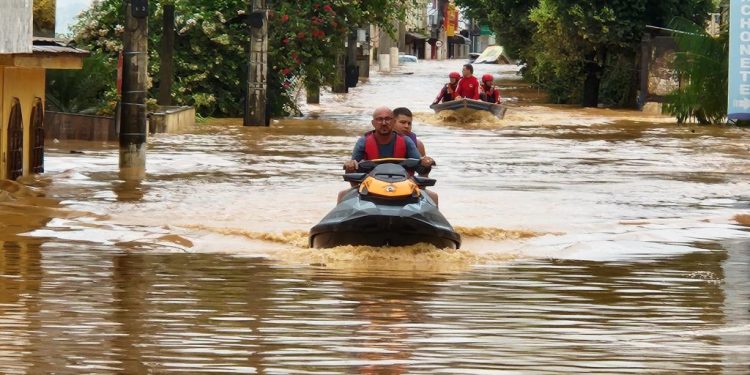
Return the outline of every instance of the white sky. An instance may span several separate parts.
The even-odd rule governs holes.
[[[74,23],[76,16],[82,11],[88,8],[91,4],[92,0],[56,0],[56,23],[55,34],[68,34],[70,25]]]

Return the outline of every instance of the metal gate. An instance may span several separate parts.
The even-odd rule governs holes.
[[[7,141],[8,159],[8,164],[7,177],[12,180],[14,180],[23,174],[23,126],[21,105],[18,99],[13,97],[8,126],[8,137]]]
[[[40,97],[35,97],[34,104],[31,115],[30,148],[30,173],[39,174],[44,172],[44,142],[45,138],[44,119],[44,104]]]

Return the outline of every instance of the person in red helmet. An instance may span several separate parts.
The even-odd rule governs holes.
[[[458,82],[461,76],[458,72],[451,72],[449,75],[450,83],[445,84],[436,98],[432,104],[437,104],[441,102],[447,102],[453,100],[455,95],[455,91],[458,86]]]
[[[482,83],[480,87],[480,97],[482,101],[493,103],[500,103],[502,100],[499,89],[493,85],[494,77],[490,74],[486,74],[482,76]]]
[[[463,99],[467,99],[480,100],[479,85],[477,78],[473,74],[473,66],[470,64],[465,64],[462,71],[463,73],[463,78],[459,82],[455,97],[456,100]]]

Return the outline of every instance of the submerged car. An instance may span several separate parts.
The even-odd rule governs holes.
[[[400,64],[405,63],[414,63],[418,62],[418,58],[417,57],[413,55],[401,54],[399,57],[398,61]]]

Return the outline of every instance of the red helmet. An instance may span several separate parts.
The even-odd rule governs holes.
[[[452,72],[449,74],[449,78],[454,78],[458,79],[461,78],[461,74],[457,72]]]
[[[486,74],[482,76],[482,81],[484,82],[489,81],[493,81],[494,79],[494,77],[490,74]]]

